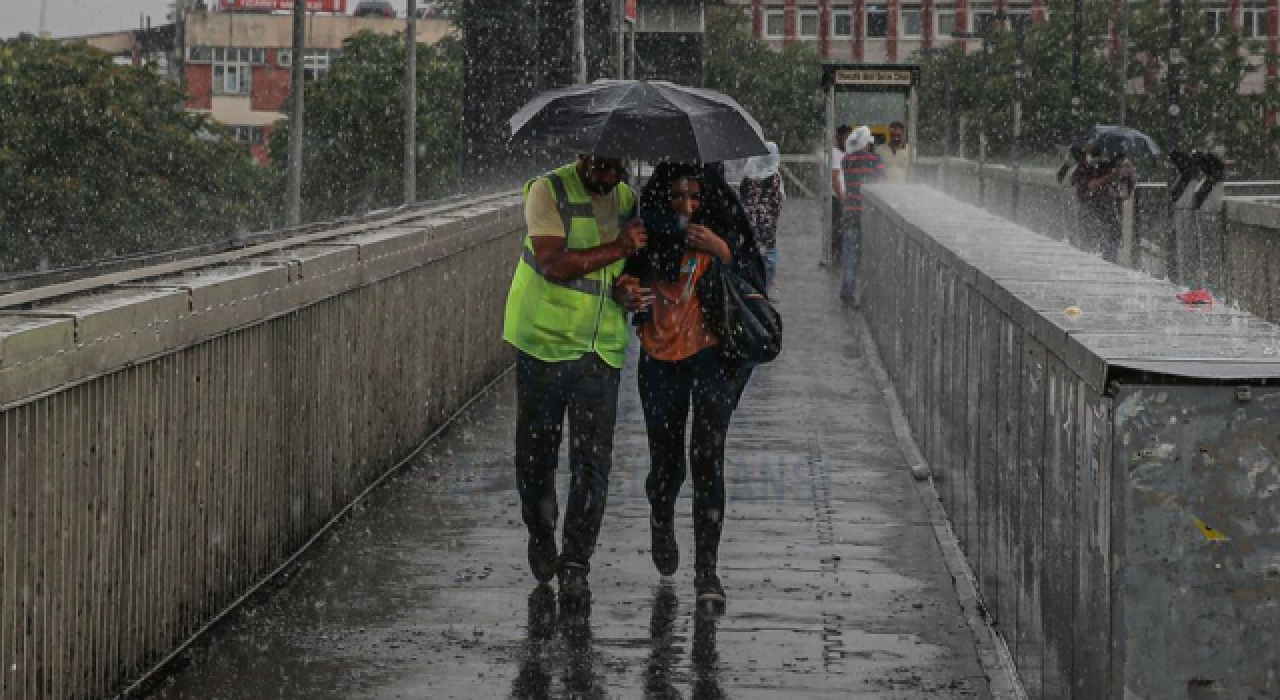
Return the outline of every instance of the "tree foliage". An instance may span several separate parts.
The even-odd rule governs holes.
[[[25,271],[47,266],[68,266],[113,256],[177,247],[225,237],[239,230],[262,225],[268,218],[261,179],[269,174],[253,166],[245,150],[205,117],[184,112],[181,89],[146,70],[116,65],[107,54],[81,44],[65,44],[24,36],[0,43],[0,227],[0,271]]]
[[[1080,119],[1074,119],[1070,108],[1072,3],[1068,0],[1050,0],[1048,21],[1030,27],[1025,34],[1022,154],[1029,156],[1057,157],[1059,148],[1095,123],[1115,124],[1120,114],[1119,72],[1109,53],[1110,27],[1119,20],[1109,3],[1084,3],[1084,45],[1081,74],[1082,94]],[[1181,101],[1181,138],[1174,148],[1221,148],[1243,171],[1254,172],[1275,160],[1275,130],[1265,124],[1265,110],[1276,105],[1273,86],[1261,95],[1241,94],[1241,87],[1256,70],[1263,47],[1253,42],[1242,42],[1233,30],[1217,36],[1202,7],[1191,1],[1184,7],[1182,48],[1187,59]],[[1011,146],[1014,94],[1014,34],[1002,27],[992,32],[988,81],[983,85],[980,50],[964,54],[957,46],[922,56],[921,141],[926,151],[940,152],[945,119],[952,118],[953,140],[962,114],[968,123],[966,153],[976,153],[979,115],[983,99],[990,109],[987,135],[991,158],[1006,159]],[[1166,71],[1169,24],[1167,6],[1152,1],[1135,6],[1129,18],[1128,90],[1125,99],[1125,123],[1156,138],[1167,149]],[[944,107],[950,85],[953,110],[949,116]]]
[[[325,77],[306,84],[303,196],[305,218],[315,220],[350,214],[403,202],[405,35],[386,36],[363,31],[345,40],[342,54]],[[449,37],[434,46],[418,45],[417,182],[419,199],[437,196],[449,190],[457,180],[461,145],[462,77],[461,45]],[[287,164],[288,120],[273,131],[270,148],[275,166],[282,174]]]
[[[714,8],[708,11],[705,76],[707,88],[720,91],[736,99],[761,124],[767,139],[777,142],[782,152],[809,152],[821,141],[825,107],[821,84],[822,68],[820,56],[807,44],[799,42],[792,43],[779,52],[773,52],[765,42],[750,35],[740,25],[742,14],[738,8]]]

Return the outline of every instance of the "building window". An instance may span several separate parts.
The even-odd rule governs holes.
[[[340,51],[332,50],[307,50],[303,71],[305,81],[313,81],[322,78],[327,75],[334,61],[340,56]]]
[[[187,59],[189,63],[210,63],[212,60],[212,47],[193,45],[188,48],[188,55]]]
[[[262,50],[258,49],[213,47],[212,52],[213,74],[213,93],[224,95],[247,95],[251,93],[252,79],[252,66],[256,57],[255,53]]]
[[[971,25],[974,31],[981,35],[987,32],[989,27],[994,28],[996,21],[996,11],[989,3],[973,8],[971,12],[972,21]]]
[[[765,20],[764,33],[767,38],[783,38],[785,35],[785,12],[783,6],[772,5],[765,7]]]
[[[746,33],[750,34],[753,30],[753,8],[749,5],[745,5],[741,7],[742,13],[739,24],[739,28]]]
[[[866,35],[869,38],[885,38],[888,34],[888,15],[887,6],[883,5],[867,5],[866,14],[867,12]]]
[[[1230,17],[1226,7],[1216,6],[1204,7],[1203,11],[1210,26],[1211,33],[1215,35],[1221,35],[1229,32],[1231,25]]]
[[[817,7],[809,6],[798,7],[798,35],[803,38],[816,38],[820,35],[819,28],[819,12]]]
[[[901,33],[903,37],[912,38],[917,38],[922,36],[922,15],[920,6],[903,6],[900,10],[900,15]]]
[[[229,128],[233,139],[241,143],[251,146],[258,146],[263,145],[265,141],[264,134],[264,128],[260,126],[230,126]]]
[[[287,49],[279,49],[277,52],[277,67],[290,67],[292,64],[292,51]]]
[[[954,7],[951,5],[938,5],[936,8],[936,33],[938,37],[949,37],[956,32],[956,16]]]
[[[654,3],[640,3],[638,7],[637,30],[643,32],[662,32],[693,33],[702,31],[704,26],[703,12],[699,4],[682,5]]]
[[[832,36],[835,38],[847,39],[852,37],[853,33],[853,13],[852,8],[846,7],[834,8],[832,14]]]
[[[1256,3],[1248,3],[1243,7],[1241,33],[1242,37],[1251,39],[1268,37],[1268,10],[1266,4]]]

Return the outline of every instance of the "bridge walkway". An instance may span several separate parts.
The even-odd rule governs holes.
[[[778,302],[787,324],[787,347],[776,363],[758,370],[735,417],[728,444],[729,507],[720,564],[730,603],[722,615],[703,614],[693,604],[692,573],[685,569],[663,586],[648,557],[647,505],[642,491],[648,453],[632,365],[624,376],[609,506],[592,572],[593,604],[589,611],[558,613],[539,596],[525,562],[525,538],[513,487],[514,381],[509,373],[410,466],[376,493],[268,592],[238,610],[147,690],[154,700],[473,698],[840,698],[858,700],[940,700],[991,697],[975,641],[930,518],[931,507],[914,482],[853,317],[837,300],[835,276],[817,266],[819,207],[809,202],[788,203],[783,224]],[[692,559],[687,487],[678,520],[683,562]]]

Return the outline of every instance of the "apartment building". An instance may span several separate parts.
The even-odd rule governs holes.
[[[275,122],[285,117],[282,110],[290,92],[292,76],[292,0],[220,0],[215,3],[187,0],[173,22],[159,26],[60,39],[86,43],[114,55],[117,63],[149,68],[183,85],[188,94],[186,109],[206,114],[228,127],[233,138],[243,143],[258,164],[269,163],[267,143]],[[346,15],[347,0],[307,0],[310,11],[307,20],[307,52],[303,58],[305,79],[312,80],[325,75],[342,50],[344,40],[362,30],[387,35],[405,31],[405,19]],[[428,46],[455,32],[452,20],[426,3],[417,23],[417,39]]]
[[[921,49],[949,45],[955,32],[979,32],[999,14],[1028,16],[1036,23],[1048,17],[1046,0],[813,0],[725,0],[728,5],[739,7],[743,13],[743,23],[753,34],[777,48],[794,41],[811,41],[826,60],[874,63],[908,63]],[[1221,32],[1234,24],[1244,39],[1262,42],[1266,52],[1275,55],[1280,47],[1280,0],[1228,0],[1224,2],[1201,2],[1199,6]],[[1246,91],[1261,89],[1264,70],[1245,85]],[[1109,48],[1113,53],[1120,50],[1119,28],[1114,29]],[[1117,7],[1126,0],[1084,0],[1088,2],[1107,2]],[[1129,0],[1131,8],[1144,0]],[[1274,65],[1268,69],[1274,78]]]
[[[290,92],[293,60],[291,15],[285,12],[197,11],[186,14],[182,34],[185,42],[184,81],[189,98],[185,106],[190,110],[209,114],[213,119],[231,128],[234,137],[246,144],[257,162],[268,162],[267,143],[274,124],[284,117],[282,110]],[[337,13],[310,15],[307,21],[307,51],[303,58],[305,79],[312,80],[324,76],[341,52],[344,40],[362,30],[389,35],[405,31],[404,18],[354,17]],[[433,44],[454,31],[449,19],[419,19],[417,37],[421,44]]]

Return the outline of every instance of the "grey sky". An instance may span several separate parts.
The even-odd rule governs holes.
[[[139,27],[139,15],[150,15],[153,25],[164,24],[171,0],[47,0],[49,11],[49,26],[55,37],[100,33]],[[24,32],[37,33],[40,22],[41,0],[0,0],[0,38],[12,37]],[[391,0],[399,12],[404,13],[405,0]],[[359,0],[348,0],[348,11],[352,11]]]

